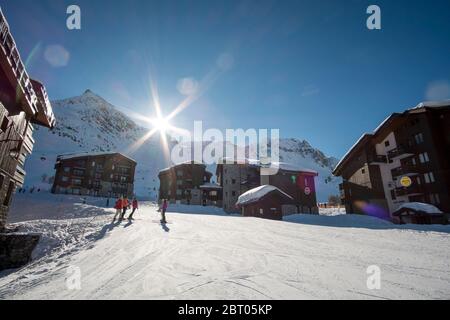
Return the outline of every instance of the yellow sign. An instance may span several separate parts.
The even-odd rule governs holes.
[[[404,187],[408,187],[411,186],[412,182],[411,178],[407,176],[403,176],[400,180],[400,184]]]

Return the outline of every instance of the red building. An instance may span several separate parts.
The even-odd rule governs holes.
[[[242,194],[238,199],[236,206],[240,209],[243,216],[250,216],[276,220],[282,220],[283,214],[283,206],[287,204],[294,204],[295,202],[292,197],[275,186],[268,185],[264,185],[250,190]]]

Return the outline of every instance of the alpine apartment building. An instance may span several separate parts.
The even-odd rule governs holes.
[[[340,186],[341,197],[348,213],[374,214],[389,219],[394,211],[406,202],[419,202],[432,204],[444,212],[450,213],[450,101],[442,102],[425,102],[403,112],[390,115],[373,133],[367,133],[362,136],[341,160],[333,171],[334,175],[343,177],[343,182]]]
[[[229,161],[229,159],[223,159],[217,166],[216,172],[218,183],[223,187],[223,207],[224,211],[231,213],[239,212],[239,208],[236,206],[239,196],[252,189],[265,185],[270,185],[276,187],[294,199],[282,206],[282,213],[283,215],[301,212],[302,213],[318,213],[315,184],[315,177],[319,174],[312,170],[297,167],[284,163],[275,164],[278,170],[276,174],[264,174],[265,166],[260,163],[260,161],[245,159],[241,161]]]
[[[207,204],[214,204],[216,205],[221,202],[221,190],[220,186],[209,183],[213,173],[206,170],[206,165],[192,161],[178,164],[167,168],[160,171],[158,176],[160,181],[159,200],[166,199],[173,203],[190,204],[194,205]]]
[[[55,166],[56,172],[54,182],[52,188],[52,193],[61,194],[65,194],[86,195],[100,197],[118,197],[123,196],[132,197],[134,193],[134,182],[136,162],[120,153],[108,153],[86,153],[62,155],[58,156]]]
[[[26,173],[24,169],[24,164],[27,156],[31,154],[34,145],[33,132],[33,124],[49,128],[53,128],[55,124],[55,118],[44,85],[38,81],[31,79],[26,70],[7,21],[0,8],[0,233],[5,227],[10,203],[17,187],[22,187]]]

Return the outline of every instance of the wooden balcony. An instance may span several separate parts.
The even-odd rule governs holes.
[[[10,115],[16,115],[23,111],[29,116],[33,117],[37,112],[37,107],[38,99],[34,91],[33,86],[17,49],[15,41],[10,32],[9,26],[3,13],[0,8],[0,65],[12,89],[8,91],[13,98],[11,99],[12,103],[4,105],[8,110]]]
[[[400,160],[414,155],[414,153],[411,147],[403,147],[399,146],[399,147],[392,150],[388,152],[388,155],[389,159],[394,160]]]
[[[54,128],[56,121],[55,117],[53,113],[52,107],[48,97],[47,92],[44,85],[36,80],[32,79],[31,81],[35,92],[38,98],[37,108],[38,110],[37,114],[32,118],[31,122],[49,128]]]

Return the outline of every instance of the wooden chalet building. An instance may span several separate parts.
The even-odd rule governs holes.
[[[56,172],[52,189],[52,193],[61,194],[67,194],[86,195],[100,197],[115,197],[126,196],[130,198],[134,195],[134,182],[136,162],[120,153],[101,152],[97,153],[86,153],[61,155],[57,157],[57,161],[55,166]]]
[[[248,191],[240,195],[236,204],[237,208],[241,210],[241,214],[244,216],[260,217],[261,218],[277,220],[282,220],[283,216],[283,206],[290,204],[295,204],[294,199],[289,195],[278,188],[270,185],[263,185]]]
[[[26,70],[6,19],[0,8],[0,232],[5,229],[8,211],[13,196],[17,187],[23,187],[25,176],[24,164],[27,156],[31,154],[34,145],[33,132],[33,124],[49,128],[53,128],[55,124],[55,118],[44,85],[37,81],[30,78]]]
[[[211,191],[221,191],[216,188],[212,189],[207,187],[213,174],[206,170],[206,166],[204,164],[195,162],[186,162],[175,165],[160,171],[158,176],[160,181],[159,196],[159,202],[165,199],[172,203],[176,203],[198,205],[203,204],[203,193],[207,191],[208,198]],[[220,201],[220,194],[216,194],[217,197],[215,201]],[[214,197],[209,199],[213,202]]]
[[[340,186],[342,200],[348,213],[355,213],[375,215],[384,218],[391,219],[393,213],[403,204],[410,202],[416,202],[432,204],[446,213],[450,213],[450,100],[441,102],[426,102],[400,113],[394,113],[381,123],[373,133],[366,133],[361,137],[336,166],[333,173],[343,178],[343,182]]]
[[[239,161],[230,160],[225,158],[217,165],[216,173],[218,182],[223,188],[223,210],[230,213],[238,213],[240,209],[236,206],[239,196],[250,190],[263,185],[270,185],[276,187],[293,198],[293,202],[285,203],[282,207],[282,211],[283,215],[298,213],[318,213],[315,184],[315,178],[319,173],[309,169],[297,167],[284,163],[273,163],[269,169],[277,168],[277,173],[272,175],[265,174],[264,170],[268,168],[256,160],[243,159]]]

